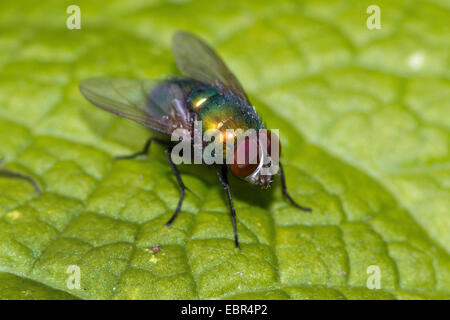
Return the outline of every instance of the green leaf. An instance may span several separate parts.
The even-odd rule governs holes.
[[[34,177],[44,190],[40,197],[26,181],[0,177],[0,299],[56,299],[60,298],[104,299],[421,299],[450,297],[449,132],[450,125],[449,34],[450,9],[446,1],[380,1],[382,29],[366,29],[366,10],[372,1],[189,1],[135,1],[99,3],[80,1],[82,30],[65,30],[67,1],[3,2],[0,6],[0,156],[6,159],[5,167]],[[79,81],[94,76],[127,76],[147,79],[178,73],[170,51],[170,37],[178,28],[198,33],[216,48],[246,88],[253,103],[271,128],[280,128],[288,187],[293,197],[301,204],[314,208],[312,213],[299,212],[283,199],[278,180],[270,191],[257,190],[240,181],[230,179],[238,217],[238,227],[242,250],[233,248],[233,233],[227,203],[213,169],[200,166],[181,166],[182,178],[189,189],[181,212],[171,229],[164,226],[178,201],[178,188],[161,148],[153,145],[147,159],[114,161],[113,156],[139,150],[150,133],[144,128],[91,106],[78,92]],[[368,289],[368,266],[378,266],[381,276],[381,290]],[[80,268],[80,288],[70,289],[68,267],[74,265]],[[160,245],[160,252],[153,252],[154,245]]]

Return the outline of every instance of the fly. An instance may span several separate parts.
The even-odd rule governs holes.
[[[181,208],[186,189],[179,172],[171,157],[171,152],[174,145],[170,138],[175,129],[183,129],[193,133],[194,129],[194,121],[202,121],[203,130],[212,126],[221,130],[241,128],[258,130],[266,128],[248,98],[241,84],[213,49],[203,41],[191,33],[177,31],[173,38],[172,51],[179,69],[184,76],[155,81],[121,78],[95,78],[84,80],[80,85],[80,91],[92,104],[107,111],[136,122],[162,134],[166,138],[154,137],[149,138],[141,151],[130,155],[116,157],[120,159],[128,159],[147,154],[152,142],[165,146],[166,156],[179,185],[180,194],[176,209],[166,225],[170,226],[177,216]],[[239,248],[236,215],[228,181],[228,172],[252,184],[267,188],[272,182],[273,174],[263,174],[262,165],[266,157],[273,157],[269,140],[279,142],[275,134],[268,130],[264,144],[259,136],[254,142],[262,154],[258,154],[256,163],[249,160],[248,156],[251,140],[247,139],[240,144],[236,143],[235,156],[240,152],[246,154],[244,163],[221,164],[217,169],[217,176],[227,196],[234,230],[235,247]],[[282,164],[278,161],[279,169],[275,174],[280,175],[283,194],[292,205],[303,211],[311,211],[311,209],[297,204],[288,193]]]

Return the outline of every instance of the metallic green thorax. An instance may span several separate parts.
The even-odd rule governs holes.
[[[256,112],[253,107],[247,104],[240,99],[231,94],[224,94],[212,87],[202,87],[192,91],[189,97],[189,99],[194,110],[199,114],[203,127],[203,131],[211,129],[218,129],[223,132],[227,129],[243,129],[241,130],[253,129],[257,130],[263,128],[263,125]]]
[[[192,120],[202,121],[202,132],[212,129],[218,129],[225,135],[227,129],[241,129],[244,131],[251,129],[259,130],[264,128],[263,124],[256,112],[254,108],[231,92],[223,92],[212,86],[208,86],[193,79],[178,77],[163,82],[157,87],[153,91],[150,96],[152,102],[157,102],[158,107],[151,110],[152,114],[159,112],[162,118],[172,106],[172,100],[175,93],[179,91],[186,101],[190,110],[194,116]]]

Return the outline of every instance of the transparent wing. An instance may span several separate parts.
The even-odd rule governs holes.
[[[185,104],[184,94],[181,88],[175,82],[147,81],[135,79],[119,78],[91,78],[81,82],[80,89],[85,98],[98,107],[120,116],[134,121],[159,132],[167,134],[171,134],[174,129],[179,128],[184,128],[189,129],[190,119],[189,112]]]
[[[242,86],[235,76],[227,67],[223,61],[212,48],[203,41],[191,33],[181,31],[176,33],[173,38],[173,45],[172,50],[178,67],[182,73],[186,76],[211,85],[216,87],[222,91],[228,90],[249,104],[248,98]]]

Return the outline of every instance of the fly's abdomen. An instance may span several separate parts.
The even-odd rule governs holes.
[[[150,112],[156,116],[163,116],[170,112],[173,107],[173,100],[178,99],[183,101],[187,100],[190,94],[195,87],[198,86],[198,82],[196,81],[184,78],[173,78],[162,82],[152,90],[148,97],[148,108]]]
[[[164,124],[169,134],[170,134],[177,129],[185,129],[192,133],[192,115],[194,114],[190,103],[189,102],[189,97],[192,91],[200,85],[198,81],[186,78],[173,78],[160,83],[148,94],[146,107],[148,112],[152,118],[157,119]]]

